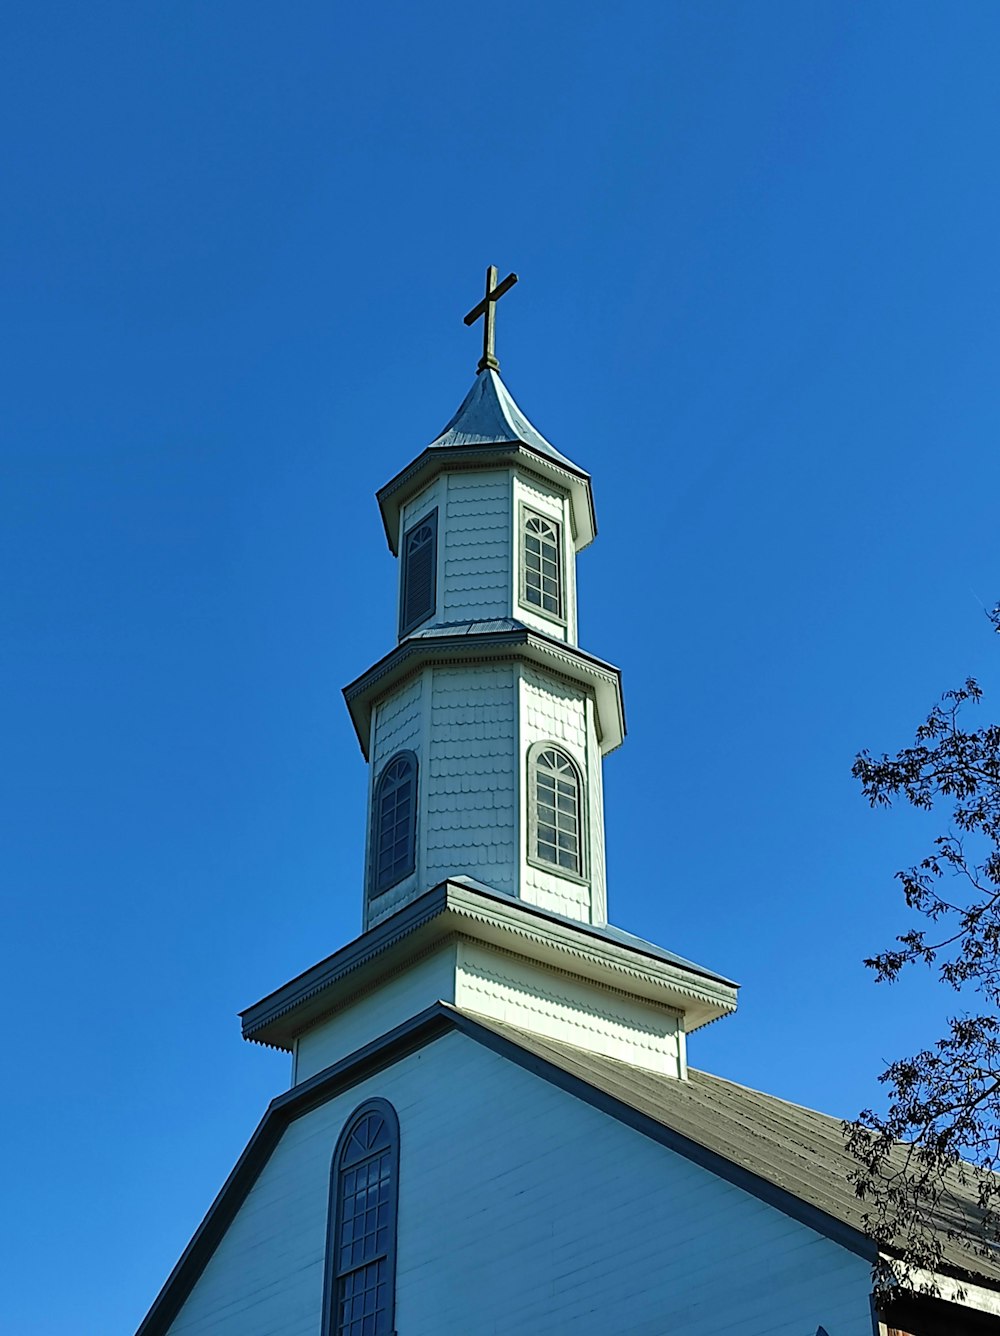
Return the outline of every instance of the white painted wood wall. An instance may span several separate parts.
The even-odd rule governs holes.
[[[508,951],[498,949],[459,936],[400,970],[345,998],[334,1014],[303,1032],[295,1041],[292,1084],[304,1081],[440,1001],[543,1037],[551,1038],[642,1068],[679,1079],[686,1076],[686,1039],[682,1014],[672,1008],[560,969],[542,966]]]
[[[449,1034],[299,1119],[289,1127],[177,1318],[171,1336],[316,1336],[319,1330],[330,1166],[336,1138],[352,1110],[368,1096],[386,1097],[400,1114],[401,1150],[396,1324],[400,1336],[540,1336],[564,1332],[583,1336],[813,1336],[820,1324],[833,1336],[871,1336],[868,1263],[786,1215],[462,1035]]]

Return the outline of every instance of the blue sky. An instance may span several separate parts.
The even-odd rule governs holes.
[[[28,1336],[133,1330],[289,1069],[282,1056],[241,1044],[235,1012],[355,935],[360,915],[366,773],[339,690],[394,643],[394,574],[372,493],[437,434],[473,380],[479,337],[461,324],[490,262],[522,276],[498,314],[498,348],[507,385],[541,431],[594,474],[600,538],[580,559],[582,645],[623,667],[630,737],[605,766],[612,920],[742,981],[741,1013],[691,1039],[692,1063],[836,1114],[876,1100],[880,1066],[931,1038],[948,1000],[919,980],[880,990],[860,963],[903,925],[891,873],[923,851],[934,821],[869,811],[849,774],[856,749],[901,746],[940,691],[976,673],[988,691],[982,719],[998,717],[998,650],[982,610],[1000,597],[996,533],[1000,303],[998,158],[1000,11],[994,4],[830,3],[423,4],[101,3],[75,7],[36,0],[7,7],[0,98],[6,190],[0,221],[4,322],[0,480],[0,845],[6,921],[0,945],[7,1056],[0,1120],[8,1155],[0,1233],[0,1329]]]

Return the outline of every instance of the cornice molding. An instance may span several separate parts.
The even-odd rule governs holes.
[[[620,670],[613,665],[529,627],[514,630],[492,631],[436,636],[414,636],[401,643],[342,690],[363,755],[368,761],[372,710],[382,698],[427,667],[515,661],[525,662],[550,673],[576,688],[589,691],[594,700],[599,741],[604,755],[616,749],[624,740],[626,729]]]
[[[590,475],[584,471],[565,467],[521,440],[486,444],[427,447],[414,460],[379,489],[376,495],[390,552],[398,556],[398,521],[400,511],[409,499],[434,477],[446,472],[494,469],[502,462],[516,461],[516,466],[546,481],[555,482],[569,494],[572,502],[573,536],[578,552],[589,545],[598,533]]]
[[[654,1002],[683,1014],[687,1032],[735,1010],[737,985],[685,962],[675,962],[601,935],[601,928],[561,920],[526,902],[514,902],[461,883],[443,882],[341,949],[241,1013],[243,1038],[291,1052],[296,1037],[346,1005],[349,998],[409,966],[432,949],[458,938],[502,949],[544,969],[565,972],[582,981],[612,987],[633,998]]]

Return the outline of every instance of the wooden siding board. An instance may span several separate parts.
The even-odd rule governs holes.
[[[296,1084],[305,1081],[421,1012],[437,1001],[455,1002],[456,946],[451,943],[408,965],[406,969],[352,999],[328,1019],[310,1027],[297,1040]]]
[[[443,571],[441,620],[447,623],[509,616],[511,612],[511,576],[510,527],[511,485],[509,469],[495,473],[447,474],[447,499],[442,556]]]
[[[449,876],[466,875],[476,877],[504,892],[517,891],[517,848],[514,783],[515,764],[515,675],[511,665],[435,669],[429,741],[428,777],[425,791],[429,818],[425,825],[425,875],[431,883]]]

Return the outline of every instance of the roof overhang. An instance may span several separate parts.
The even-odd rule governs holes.
[[[531,472],[560,487],[569,494],[574,542],[577,550],[582,550],[596,538],[597,526],[590,476],[583,471],[561,466],[526,443],[517,441],[470,446],[429,447],[376,493],[390,551],[397,556],[400,512],[407,501],[441,472],[494,468],[505,463],[516,462]]]
[[[603,755],[622,744],[626,732],[620,670],[573,647],[525,627],[519,630],[413,638],[406,640],[343,690],[365,760],[369,759],[370,724],[375,703],[405,679],[429,665],[518,661],[535,664],[590,692],[594,698],[598,737]]]
[[[327,958],[241,1013],[243,1038],[291,1052],[295,1037],[341,1008],[347,1001],[441,944],[460,937],[509,951],[536,964],[551,967],[684,1013],[686,1030],[691,1031],[736,1010],[738,985],[669,954],[612,939],[599,926],[573,922],[517,899],[451,879],[428,892]]]

